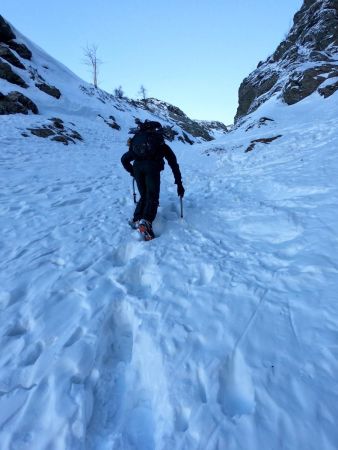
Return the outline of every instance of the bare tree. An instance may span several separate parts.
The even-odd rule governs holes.
[[[124,92],[121,85],[119,87],[114,89],[114,94],[117,98],[122,99],[124,96]]]
[[[146,105],[147,101],[147,91],[145,87],[143,86],[145,85],[141,85],[140,88],[139,92],[138,92],[142,97],[142,99]]]
[[[96,89],[98,86],[98,79],[99,67],[102,63],[102,62],[98,57],[97,55],[98,47],[96,44],[90,44],[92,45],[87,44],[85,48],[83,49],[84,53],[84,64],[85,64],[90,67],[91,72],[93,77],[93,83]]]

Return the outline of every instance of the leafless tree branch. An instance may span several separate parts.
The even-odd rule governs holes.
[[[83,50],[84,54],[84,58],[83,63],[88,66],[89,66],[92,74],[93,79],[93,83],[96,89],[98,86],[98,81],[99,67],[102,63],[102,62],[98,57],[97,55],[98,51],[98,46],[95,44],[87,44],[85,48]]]

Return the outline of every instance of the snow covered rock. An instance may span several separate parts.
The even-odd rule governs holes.
[[[81,141],[83,140],[82,136],[75,130],[71,128],[70,124],[66,126],[61,118],[50,118],[47,123],[42,125],[38,127],[27,129],[34,135],[43,138],[47,138],[51,137],[52,141],[60,142],[67,146],[70,143],[76,144],[76,140]],[[29,135],[24,134],[25,138]]]
[[[265,62],[259,62],[257,69],[244,79],[239,88],[239,104],[235,121],[255,110],[276,93],[289,105],[296,103],[316,91],[325,97],[333,94],[338,87],[335,79],[338,75],[338,63],[337,59],[338,47],[338,5],[337,0],[305,0],[301,9],[295,14],[293,26],[285,39]],[[325,81],[328,87],[323,91],[320,87]]]
[[[32,56],[32,53],[26,45],[22,43],[19,43],[15,41],[10,41],[9,44],[10,48],[15,51],[16,51],[19,56],[27,60],[31,60]]]
[[[162,117],[166,120],[172,120],[187,133],[196,138],[200,138],[205,141],[210,141],[214,139],[213,132],[220,133],[224,135],[227,131],[226,127],[223,123],[215,121],[209,121],[193,120],[186,115],[181,109],[167,102],[153,98],[148,98],[144,104],[149,111]],[[183,139],[179,139],[183,142],[191,143],[183,133]]]
[[[219,121],[198,120],[199,125],[205,128],[212,137],[215,138],[220,137],[228,132],[229,130],[225,124]]]
[[[29,60],[31,59],[32,55],[31,51],[29,50],[25,44],[16,42],[17,37],[8,22],[0,15],[0,44],[2,43],[7,45],[19,55],[23,58]],[[5,46],[1,45],[2,49]]]
[[[106,119],[101,115],[99,113],[98,117],[99,117],[111,128],[116,130],[120,130],[121,129],[120,125],[116,122],[116,120],[114,116],[110,115],[108,119]]]
[[[39,89],[49,95],[58,99],[61,97],[61,93],[59,89],[58,90],[55,86],[51,86],[46,83],[37,83],[36,86]]]
[[[16,37],[12,30],[10,26],[0,14],[0,41],[3,42],[7,42],[11,40],[16,38]]]
[[[38,114],[38,109],[36,105],[27,97],[21,93],[16,91],[12,91],[7,95],[3,95],[0,91],[0,115],[13,114],[19,113],[26,114],[30,112],[35,113],[33,114]]]
[[[0,78],[1,78],[7,81],[12,84],[14,84],[20,86],[24,88],[27,88],[28,86],[24,80],[16,73],[14,72],[9,64],[0,60]]]
[[[1,45],[0,46],[0,57],[16,67],[21,69],[25,69],[25,67],[15,55],[7,46]]]

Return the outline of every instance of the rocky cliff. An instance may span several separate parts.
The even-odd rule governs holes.
[[[196,138],[201,138],[206,141],[214,140],[215,136],[224,135],[228,131],[226,126],[222,123],[218,121],[214,121],[192,120],[179,108],[169,103],[154,98],[150,98],[142,102],[148,110],[162,118],[173,121],[185,132]]]
[[[338,88],[338,0],[304,0],[302,7],[295,15],[292,28],[273,54],[265,61],[259,63],[257,67],[241,84],[239,90],[239,104],[235,121],[257,109],[264,102],[276,94],[287,104],[291,105],[298,102],[316,91],[323,97],[330,97]]]

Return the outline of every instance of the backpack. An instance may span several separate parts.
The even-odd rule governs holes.
[[[136,156],[140,160],[154,160],[159,159],[155,156],[159,156],[159,148],[164,142],[163,136],[160,132],[153,131],[139,130],[134,136],[131,140],[131,144],[130,147],[132,151]]]

